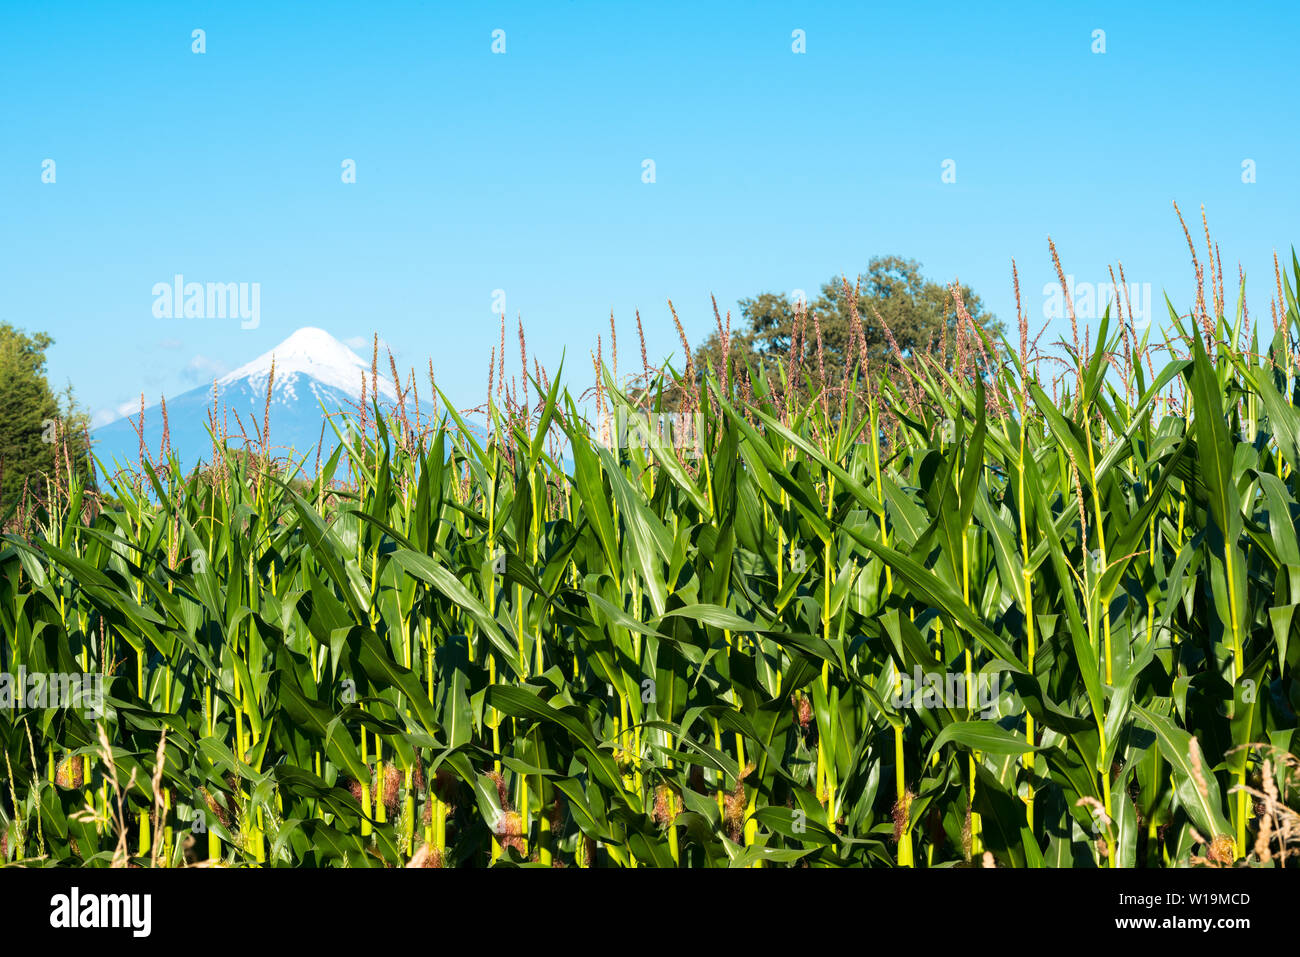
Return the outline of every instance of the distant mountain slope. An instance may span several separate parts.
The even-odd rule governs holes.
[[[266,402],[266,388],[273,357],[276,366],[270,408],[270,440],[278,455],[293,450],[300,456],[319,443],[325,408],[331,412],[352,408],[360,398],[362,375],[369,384],[371,365],[324,330],[309,327],[300,329],[274,348],[216,381],[218,403],[231,409],[227,421],[232,436],[239,438],[236,410],[250,434],[260,426]],[[206,429],[213,398],[213,386],[201,386],[167,400],[170,443],[186,470],[211,459],[211,440]],[[111,470],[115,461],[123,463],[138,461],[137,413],[109,423],[93,431],[94,454]],[[146,407],[144,437],[152,456],[158,456],[163,426],[160,406]],[[377,380],[381,408],[397,401],[393,383],[382,373]],[[323,458],[338,444],[332,430],[326,425]]]

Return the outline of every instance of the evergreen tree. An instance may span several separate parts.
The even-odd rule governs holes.
[[[6,323],[0,323],[0,522],[6,522],[14,509],[22,503],[25,488],[32,505],[46,501],[52,488],[66,487],[68,467],[89,487],[93,487],[93,473],[89,466],[85,435],[88,419],[76,405],[70,385],[61,398],[52,391],[45,375],[46,351],[54,342],[45,332],[27,333]]]

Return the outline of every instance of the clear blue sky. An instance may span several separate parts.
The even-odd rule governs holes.
[[[504,289],[510,324],[521,313],[531,346],[553,372],[564,347],[584,387],[590,380],[589,352],[615,312],[624,367],[636,358],[633,309],[641,309],[654,359],[679,351],[665,301],[672,297],[693,341],[711,329],[710,292],[724,309],[758,291],[816,290],[831,274],[860,272],[874,253],[918,258],[929,277],[970,283],[1002,318],[1012,319],[1010,258],[1018,259],[1030,312],[1041,323],[1052,234],[1072,275],[1103,283],[1106,264],[1121,259],[1130,278],[1189,306],[1193,274],[1171,200],[1198,224],[1202,202],[1232,274],[1245,265],[1252,313],[1267,315],[1273,248],[1286,255],[1300,236],[1300,144],[1292,64],[1300,15],[1295,4],[1092,4],[1072,11],[1056,5],[752,3],[561,3],[252,3],[6,4],[0,23],[0,319],[54,336],[49,372],[103,420],[123,401],[184,391],[261,353],[302,325],[319,325],[344,340],[380,333],[407,367],[432,357],[439,381],[461,405],[482,399],[489,351],[499,335],[492,291]],[[179,273],[197,281],[261,283],[260,327],[244,331],[234,319],[155,319],[152,288]],[[340,182],[343,160],[356,160],[357,183]],[[206,30],[206,54],[192,53],[192,30]],[[1242,183],[1242,160],[1256,161],[1257,183]],[[943,160],[955,160],[957,183],[941,183]],[[492,54],[493,30],[506,31],[506,54]],[[791,52],[794,29],[806,31],[806,54]],[[55,160],[56,183],[41,182],[43,160]],[[645,158],[656,161],[656,183],[641,182]],[[1105,30],[1106,53],[1091,52],[1095,29]]]

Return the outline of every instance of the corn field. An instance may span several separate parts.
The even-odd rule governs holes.
[[[1300,674],[1300,320],[1291,275],[1278,270],[1272,330],[1252,327],[1243,297],[1231,309],[1212,256],[1209,290],[1153,344],[1125,319],[1121,303],[1054,359],[1038,355],[1020,316],[1020,344],[985,342],[968,323],[953,342],[873,368],[866,355],[841,382],[823,382],[811,320],[790,356],[755,367],[651,369],[628,380],[597,358],[598,391],[578,398],[541,371],[482,409],[484,429],[450,408],[431,417],[374,404],[338,423],[339,451],[317,466],[229,452],[219,435],[214,466],[183,478],[174,458],[113,477],[113,506],[89,510],[74,476],[0,550],[0,750],[0,860],[32,866],[1049,867],[1298,866]],[[99,676],[99,706],[32,707],[16,680],[34,675]]]

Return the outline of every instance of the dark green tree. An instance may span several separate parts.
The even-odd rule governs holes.
[[[27,333],[6,323],[0,323],[0,522],[21,502],[26,488],[31,504],[46,502],[51,487],[66,488],[69,466],[88,488],[94,486],[86,445],[87,416],[75,403],[70,385],[60,398],[51,390],[45,374],[46,351],[54,342],[45,332]]]
[[[958,313],[948,286],[922,277],[920,263],[893,255],[872,258],[865,273],[847,279],[850,288],[846,294],[844,277],[834,276],[822,286],[818,297],[807,305],[807,315],[816,315],[821,334],[826,380],[831,386],[841,383],[846,363],[860,361],[852,330],[852,302],[854,295],[871,366],[879,375],[892,352],[889,331],[904,357],[929,350],[936,358],[947,342],[946,366],[952,367],[957,357]],[[740,301],[741,321],[731,333],[729,354],[748,361],[789,357],[797,319],[796,303],[785,294],[764,293]],[[979,296],[967,286],[960,287],[965,310],[997,351],[1004,327],[996,317],[986,311]],[[696,368],[720,368],[722,341],[716,329],[695,352]],[[802,334],[806,372],[817,376],[816,335],[814,323],[806,317]],[[971,360],[980,365],[985,361],[968,335]]]

